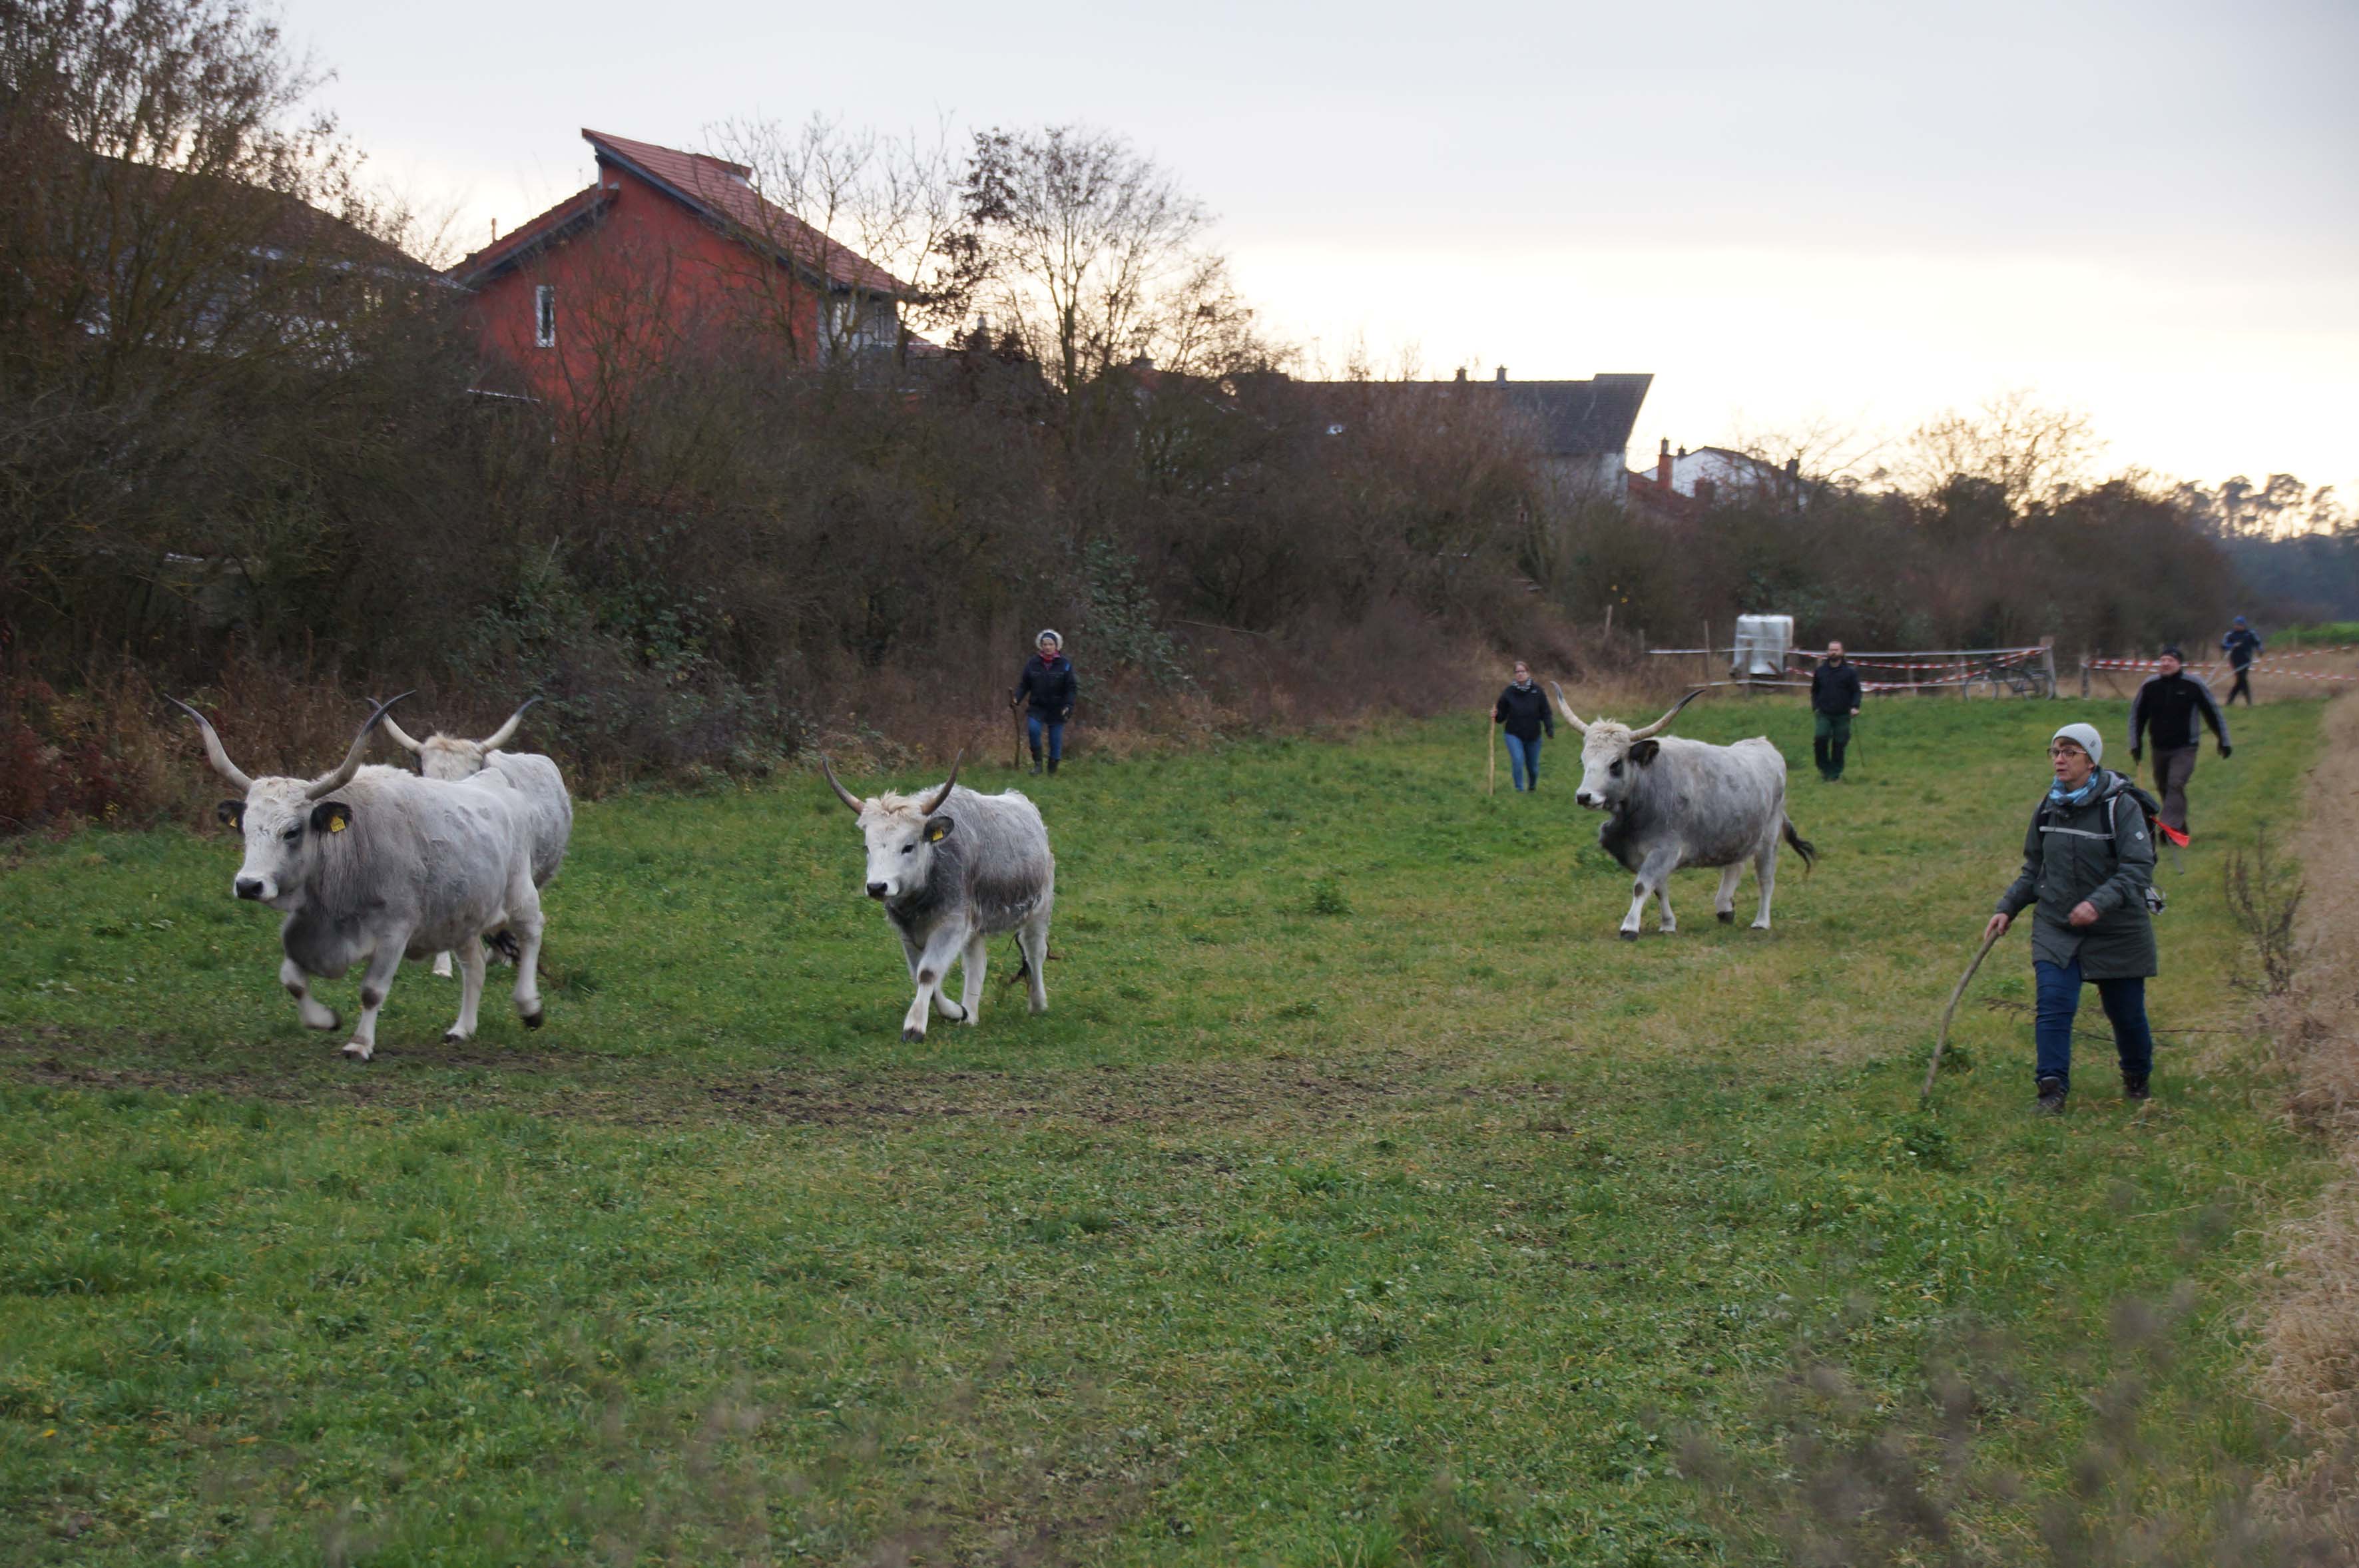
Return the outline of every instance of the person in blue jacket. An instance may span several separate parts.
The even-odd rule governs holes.
[[[1010,706],[1027,708],[1026,724],[1034,775],[1042,773],[1044,738],[1046,743],[1046,770],[1056,774],[1061,757],[1063,732],[1077,700],[1078,683],[1071,661],[1063,653],[1060,635],[1053,629],[1044,629],[1036,637],[1036,653],[1024,664]]]
[[[2234,674],[2234,681],[2223,705],[2232,705],[2238,694],[2243,693],[2248,708],[2254,703],[2248,677],[2250,667],[2264,649],[2263,641],[2250,626],[2245,617],[2240,615],[2234,617],[2231,631],[2222,639],[2221,646]]]

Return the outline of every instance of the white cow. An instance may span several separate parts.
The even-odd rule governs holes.
[[[923,798],[889,793],[864,800],[843,788],[822,756],[825,779],[858,820],[867,849],[866,893],[882,903],[900,939],[916,993],[904,1018],[903,1040],[922,1040],[932,1006],[951,1019],[976,1023],[984,987],[987,937],[1004,931],[1016,931],[1033,1014],[1046,1011],[1045,965],[1054,895],[1055,864],[1041,815],[1029,799],[1013,789],[992,797],[955,788],[958,760],[942,786]],[[962,998],[953,1004],[941,987],[953,961],[962,964]]]
[[[318,779],[250,778],[234,766],[204,716],[174,699],[199,724],[211,766],[242,795],[220,803],[218,816],[243,833],[245,856],[234,882],[234,896],[283,912],[281,979],[307,1027],[335,1030],[341,1018],[310,994],[310,977],[340,978],[355,964],[364,964],[361,1018],[342,1053],[364,1062],[374,1054],[376,1018],[402,959],[446,949],[461,953],[464,979],[460,1014],[444,1040],[462,1041],[474,1034],[484,976],[483,933],[505,927],[518,939],[515,1007],[527,1028],[538,1028],[544,1016],[536,979],[544,920],[532,877],[527,816],[521,797],[506,777],[493,771],[458,783],[429,779],[393,768],[359,766],[367,740],[390,702],[371,713],[339,768]]]
[[[536,887],[544,889],[561,867],[570,842],[573,806],[560,769],[551,759],[539,754],[506,752],[500,748],[514,735],[525,713],[541,699],[530,698],[491,735],[477,742],[438,731],[422,742],[410,737],[388,714],[382,723],[389,736],[419,757],[419,772],[426,778],[455,782],[494,768],[505,774],[524,799],[532,842],[533,875]],[[447,950],[435,955],[433,974],[447,977],[452,974],[451,955]],[[495,947],[513,959],[514,938],[503,931],[493,938]]]
[[[1599,832],[1599,844],[1635,877],[1632,903],[1618,931],[1624,940],[1636,940],[1647,898],[1658,898],[1663,933],[1678,930],[1668,895],[1669,874],[1683,866],[1723,867],[1714,907],[1721,921],[1733,923],[1734,894],[1746,860],[1756,866],[1760,905],[1752,929],[1769,930],[1780,836],[1811,866],[1816,848],[1799,837],[1785,812],[1786,767],[1781,752],[1764,736],[1723,746],[1675,737],[1655,738],[1700,691],[1691,691],[1658,721],[1638,730],[1606,719],[1584,724],[1551,681],[1561,715],[1582,735],[1582,777],[1576,802],[1609,814]]]

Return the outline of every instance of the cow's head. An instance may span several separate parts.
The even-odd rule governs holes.
[[[956,829],[956,822],[942,809],[949,800],[964,753],[962,749],[948,778],[939,789],[920,798],[890,793],[863,800],[841,784],[825,757],[821,757],[825,777],[843,803],[855,813],[868,851],[865,890],[872,898],[888,900],[905,897],[925,887],[930,872],[934,846]]]
[[[449,781],[463,780],[484,768],[489,754],[502,747],[515,734],[525,713],[541,699],[535,697],[527,700],[496,730],[482,740],[471,740],[437,731],[422,743],[403,731],[389,716],[383,721],[386,730],[397,743],[418,757],[421,774],[426,778]]]
[[[329,773],[310,780],[274,776],[250,778],[231,762],[212,725],[191,706],[169,698],[199,724],[209,761],[219,775],[241,793],[217,806],[218,820],[241,831],[245,843],[245,859],[234,881],[234,896],[290,911],[299,906],[300,893],[325,844],[350,829],[354,816],[350,803],[330,798],[358,771],[368,737],[397,697],[377,706],[360,729],[342,763]]]
[[[1702,689],[1691,691],[1656,722],[1637,730],[1618,722],[1603,720],[1583,723],[1571,708],[1559,686],[1549,683],[1562,717],[1582,735],[1582,779],[1575,794],[1578,804],[1599,811],[1618,811],[1635,786],[1641,770],[1651,766],[1659,753],[1659,742],[1655,738]]]

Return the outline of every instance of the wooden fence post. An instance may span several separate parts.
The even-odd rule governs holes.
[[[2042,660],[2047,686],[2047,695],[2051,700],[2058,699],[2057,678],[2053,652],[2053,636],[2042,637],[2040,645]]]

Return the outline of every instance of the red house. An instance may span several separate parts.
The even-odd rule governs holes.
[[[457,264],[448,276],[474,295],[473,313],[485,360],[483,386],[578,407],[610,401],[674,354],[759,351],[809,365],[901,348],[898,306],[908,291],[898,279],[760,195],[745,165],[583,129],[597,161],[594,183]]]

